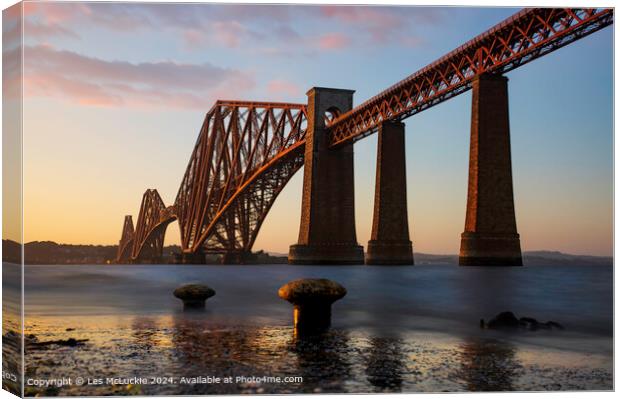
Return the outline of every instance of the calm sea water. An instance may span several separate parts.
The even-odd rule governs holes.
[[[435,329],[443,332],[456,330],[469,331],[477,329],[480,318],[488,319],[502,311],[511,310],[518,316],[534,317],[542,321],[553,320],[564,324],[569,331],[611,336],[613,331],[613,269],[605,266],[538,266],[495,268],[423,265],[410,267],[257,265],[239,266],[205,265],[201,266],[140,265],[110,266],[26,266],[26,315],[168,314],[181,311],[181,303],[171,293],[179,285],[195,282],[207,284],[218,293],[207,302],[209,318],[239,324],[285,325],[291,321],[291,306],[277,296],[278,288],[291,280],[307,277],[332,279],[345,286],[349,294],[334,305],[334,325],[347,328],[366,327],[380,329]]]

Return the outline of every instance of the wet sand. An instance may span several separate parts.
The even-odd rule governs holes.
[[[447,334],[420,332],[380,334],[367,330],[352,330],[334,328],[324,334],[307,337],[298,337],[290,326],[247,326],[238,327],[212,325],[205,314],[190,315],[178,314],[173,316],[121,317],[105,316],[90,318],[87,324],[79,317],[52,318],[44,317],[28,320],[25,333],[33,334],[26,352],[26,372],[29,379],[54,379],[62,376],[72,380],[71,385],[45,388],[26,385],[26,395],[58,395],[191,394],[253,393],[372,392],[539,391],[556,390],[612,390],[612,358],[604,353],[562,350],[531,344],[517,342],[508,334],[493,332],[470,337],[457,337]],[[181,377],[191,378],[200,377],[273,377],[302,376],[302,383],[202,383],[182,382]],[[87,383],[100,378],[165,377],[170,381],[150,381],[145,384],[130,384],[120,381],[118,385]],[[70,338],[88,339],[83,344],[71,347],[62,345],[36,346],[36,342],[66,340]],[[545,334],[552,339],[560,333],[544,332],[530,332],[538,336]],[[84,385],[76,385],[78,377],[85,379]]]

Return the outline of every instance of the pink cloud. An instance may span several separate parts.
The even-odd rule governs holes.
[[[131,4],[63,2],[30,2],[24,4],[24,14],[26,18],[34,19],[38,20],[41,24],[55,24],[65,26],[73,24],[79,25],[84,23],[98,25],[107,28],[123,31],[132,31],[141,29],[147,27],[156,27],[145,12],[147,8]]]
[[[191,48],[219,45],[230,48],[234,48],[239,47],[241,43],[251,37],[254,33],[237,21],[216,21],[200,29],[194,28],[189,28],[184,31],[183,35],[187,46]]]
[[[73,22],[77,20],[89,18],[95,16],[88,4],[76,2],[69,2],[63,3],[38,1],[40,2],[24,2],[24,17],[38,20],[41,24],[62,25]]]
[[[331,33],[320,36],[318,42],[318,48],[325,50],[335,50],[344,48],[350,45],[351,40],[346,35],[339,33]]]
[[[434,23],[440,18],[439,13],[436,8],[418,7],[392,7],[354,6],[320,6],[320,13],[322,17],[335,20],[341,23],[349,25],[366,32],[372,40],[378,43],[384,43],[388,42],[395,37],[402,35],[407,26],[413,23],[418,24]]]
[[[280,54],[309,56],[317,51],[340,49],[351,45],[354,37],[366,44],[383,45],[387,43],[413,45],[419,37],[411,32],[416,26],[437,22],[443,11],[437,8],[421,7],[325,6],[315,7],[280,5],[169,4],[159,3],[56,3],[35,2],[25,4],[27,18],[33,24],[33,35],[45,42],[44,38],[62,35],[69,36],[85,28],[95,27],[116,32],[156,31],[167,30],[177,37],[185,48],[201,52],[206,47],[240,48],[255,52],[262,48]],[[318,23],[322,28],[342,32],[326,34],[318,38],[315,32],[307,27]],[[308,22],[302,29],[296,23],[301,20]]]
[[[24,36],[26,39],[33,38],[37,38],[46,39],[52,36],[62,36],[74,38],[79,38],[79,36],[74,32],[61,26],[61,25],[54,23],[40,23],[28,20],[24,20]]]
[[[123,61],[108,61],[85,56],[77,53],[57,50],[49,46],[25,47],[24,91],[25,97],[46,97],[57,98],[81,104],[111,106],[157,106],[208,109],[217,98],[229,98],[233,94],[242,93],[255,88],[255,80],[253,75],[242,71],[217,67],[210,64],[182,64],[167,61],[163,62],[131,63]]]
[[[298,98],[303,96],[303,91],[300,86],[292,82],[286,80],[280,79],[276,79],[269,82],[267,86],[267,90],[269,94],[275,96],[279,96],[283,95],[292,98]]]

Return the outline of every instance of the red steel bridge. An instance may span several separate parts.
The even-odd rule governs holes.
[[[473,88],[468,201],[465,228],[461,244],[461,264],[521,264],[521,254],[514,215],[508,118],[507,81],[503,74],[613,24],[613,9],[535,8],[519,12],[358,106],[352,107],[352,90],[313,88],[308,93],[308,104],[234,101],[217,101],[206,115],[174,204],[167,207],[155,189],[145,191],[135,227],[131,216],[126,216],[116,259],[121,263],[147,263],[161,261],[166,227],[178,220],[184,263],[203,263],[205,253],[222,253],[226,262],[242,262],[251,251],[263,221],[280,192],[295,173],[305,164],[301,223],[298,244],[291,246],[290,263],[364,263],[363,248],[357,244],[353,211],[353,143],[373,133],[379,133],[376,193],[372,238],[368,245],[367,263],[386,264],[412,264],[413,260],[407,225],[404,170],[404,119]]]

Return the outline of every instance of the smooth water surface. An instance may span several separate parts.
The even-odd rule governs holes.
[[[537,266],[499,268],[444,266],[385,267],[379,266],[303,266],[269,265],[227,266],[118,265],[114,266],[27,266],[25,282],[27,315],[171,314],[180,311],[180,301],[172,296],[172,291],[180,285],[192,282],[204,283],[215,289],[217,295],[208,301],[208,317],[219,320],[227,319],[232,324],[268,324],[287,325],[291,320],[291,307],[277,296],[278,288],[289,281],[299,278],[329,278],[347,287],[348,295],[334,305],[334,325],[349,328],[368,327],[382,329],[431,329],[444,332],[455,329],[467,331],[478,328],[479,318],[488,319],[502,311],[511,310],[519,317],[528,316],[544,321],[554,320],[565,325],[571,331],[611,336],[613,327],[613,275],[611,267]]]

